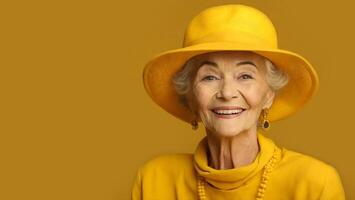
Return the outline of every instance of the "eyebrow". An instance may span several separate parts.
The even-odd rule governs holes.
[[[204,61],[200,64],[199,68],[200,67],[203,65],[210,65],[214,67],[218,67],[218,66],[215,62],[209,61]],[[237,62],[236,66],[244,65],[246,64],[250,64],[257,68],[256,64],[252,63],[254,62],[248,61],[243,61],[238,63]]]
[[[245,64],[250,64],[256,67],[257,68],[256,64],[252,63],[254,62],[248,61],[243,61],[238,63],[237,62],[237,66]]]

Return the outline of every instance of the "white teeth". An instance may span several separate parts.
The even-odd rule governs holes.
[[[237,109],[233,110],[214,110],[215,113],[220,114],[237,114],[242,112],[244,110],[242,109]]]

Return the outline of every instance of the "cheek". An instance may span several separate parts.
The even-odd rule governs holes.
[[[197,102],[196,102],[199,106],[202,109],[206,109],[207,105],[209,104],[212,99],[214,94],[215,94],[215,90],[214,87],[204,85],[200,84],[202,85],[198,85],[194,88],[194,92],[195,98]]]
[[[261,89],[256,87],[254,88],[250,87],[252,88],[245,89],[242,93],[247,103],[251,108],[256,107],[258,107],[262,105],[265,94],[265,92]]]

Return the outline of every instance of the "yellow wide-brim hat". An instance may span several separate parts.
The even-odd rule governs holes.
[[[146,65],[144,69],[143,76],[144,86],[149,95],[158,105],[171,114],[178,118],[190,123],[194,118],[193,113],[187,108],[180,103],[178,95],[175,90],[172,80],[173,75],[181,69],[187,60],[197,55],[209,52],[222,51],[251,51],[267,58],[278,68],[287,73],[289,77],[289,81],[287,85],[279,91],[269,111],[268,118],[270,122],[282,119],[294,113],[302,107],[310,99],[317,89],[319,84],[319,80],[316,72],[309,62],[301,56],[292,52],[278,48],[276,31],[270,19],[262,12],[252,7],[238,4],[232,4],[212,7],[200,12],[197,16],[193,18],[186,30],[182,48],[167,51],[157,55],[150,60]]]

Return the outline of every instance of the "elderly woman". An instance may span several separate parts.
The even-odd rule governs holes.
[[[191,21],[186,31],[183,48],[169,51],[156,56],[147,65],[144,71],[144,83],[149,95],[161,107],[178,118],[192,124],[192,129],[197,129],[200,122],[204,127],[207,134],[198,145],[194,154],[176,154],[160,156],[149,161],[140,168],[132,190],[132,199],[157,200],[181,199],[185,200],[202,199],[219,200],[238,199],[249,200],[254,199],[283,200],[341,200],[345,199],[341,181],[335,168],[315,158],[277,146],[272,140],[263,135],[264,131],[268,130],[271,122],[285,118],[300,109],[311,97],[318,87],[317,75],[313,68],[303,57],[289,51],[278,49],[276,32],[272,23],[262,12],[244,5],[223,5],[204,10]]]

